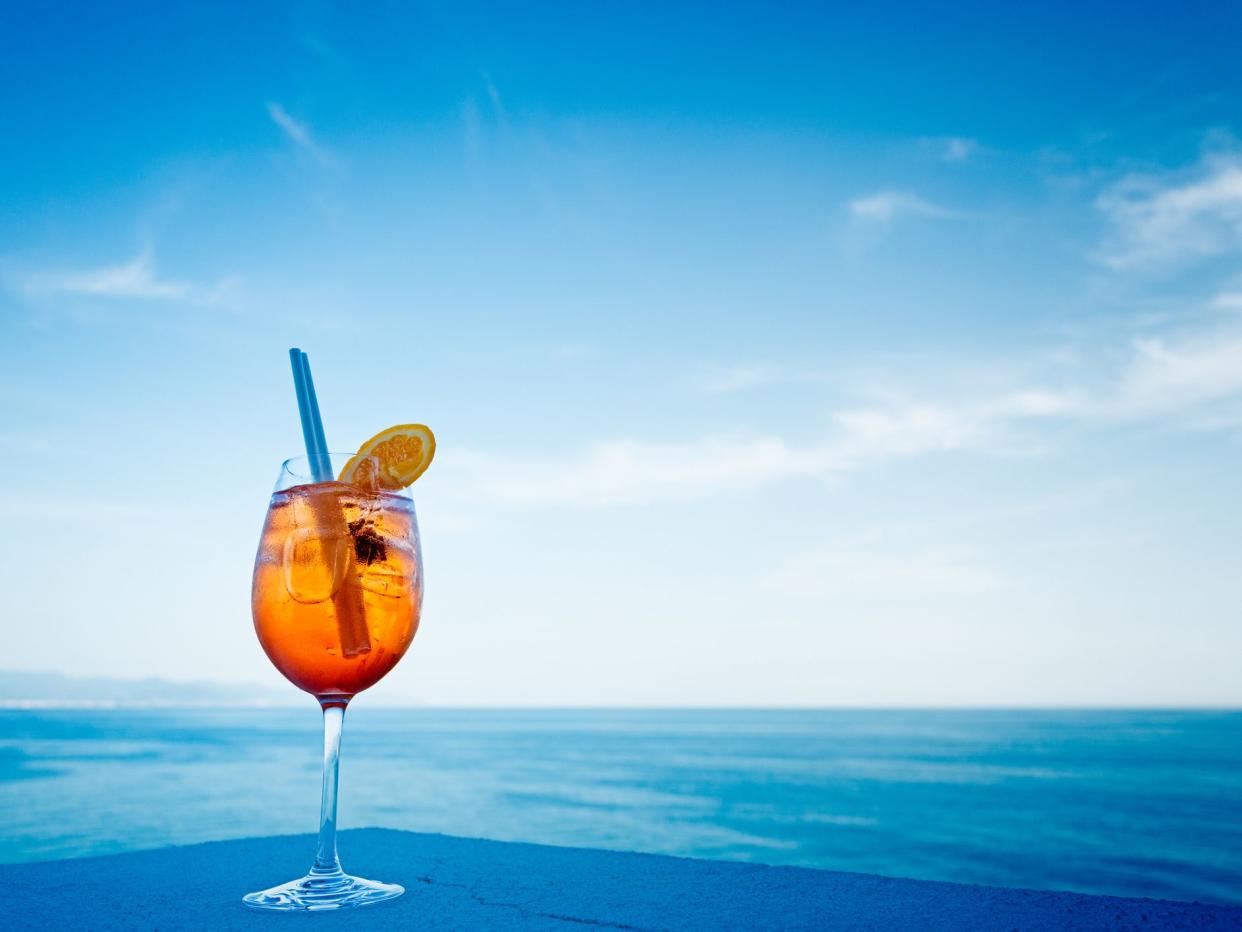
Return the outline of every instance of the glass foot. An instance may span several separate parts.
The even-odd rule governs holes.
[[[312,873],[302,878],[265,890],[248,894],[242,898],[246,906],[257,909],[283,910],[287,911],[304,910],[316,911],[370,905],[396,898],[405,892],[403,886],[364,879],[337,872],[325,874]]]

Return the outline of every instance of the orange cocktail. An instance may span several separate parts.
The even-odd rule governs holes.
[[[252,588],[253,617],[259,640],[274,665],[295,685],[320,698],[349,697],[375,684],[403,657],[418,627],[422,598],[422,571],[418,534],[412,503],[405,494],[382,490],[370,491],[342,482],[307,483],[276,491],[271,499],[257,555]]]
[[[400,424],[375,434],[353,453],[333,454],[328,449],[307,355],[295,347],[289,353],[307,455],[284,461],[267,511],[252,578],[252,614],[257,637],[270,660],[287,679],[319,700],[324,724],[323,771],[318,849],[310,871],[300,878],[241,897],[251,909],[317,911],[378,904],[404,894],[404,886],[345,874],[335,846],[340,747],[345,711],[352,697],[378,682],[402,659],[418,629],[423,597],[423,576],[419,532],[408,488],[429,467],[435,452],[435,436],[424,424]]]

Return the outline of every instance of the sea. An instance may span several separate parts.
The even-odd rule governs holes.
[[[573,846],[586,846],[973,883],[1242,904],[1242,711],[462,710],[370,707],[359,701],[346,717],[339,823]],[[317,706],[303,708],[0,710],[0,862],[9,863],[111,853],[227,838],[314,831],[317,827],[321,748]]]

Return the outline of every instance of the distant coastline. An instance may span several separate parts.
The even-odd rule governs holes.
[[[287,707],[299,704],[300,693],[251,684],[227,685],[197,681],[180,682],[154,678],[131,679],[104,677],[77,677],[51,672],[0,671],[0,710],[75,710],[137,708]]]
[[[0,711],[33,710],[53,711],[60,710],[165,709],[252,708],[289,708],[293,703],[289,702],[245,700],[175,700],[75,699],[0,699]]]
[[[155,677],[133,678],[70,675],[45,671],[14,671],[0,669],[0,710],[54,710],[276,708],[305,707],[308,695],[281,683],[275,686],[250,683],[223,684],[205,681],[173,681]],[[443,705],[407,695],[374,692],[367,692],[367,703],[371,708],[462,710],[520,713],[568,711],[633,712],[703,712],[707,713],[805,711],[867,712],[872,711],[924,713],[931,712],[981,712],[1001,714],[1009,712],[1128,712],[1141,711],[1230,712],[1242,710],[1237,703],[1202,704],[1052,703],[1037,704],[951,705],[868,704],[852,705],[680,705],[536,704],[532,705],[452,704]]]

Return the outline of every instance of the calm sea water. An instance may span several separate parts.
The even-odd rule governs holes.
[[[343,762],[342,827],[373,825],[464,835],[841,869],[955,881],[1242,903],[1242,713],[1183,712],[731,711],[467,711],[371,709],[361,703],[348,715]],[[319,717],[312,705],[303,710],[0,712],[0,862],[47,859],[252,835],[314,831],[318,815]]]

